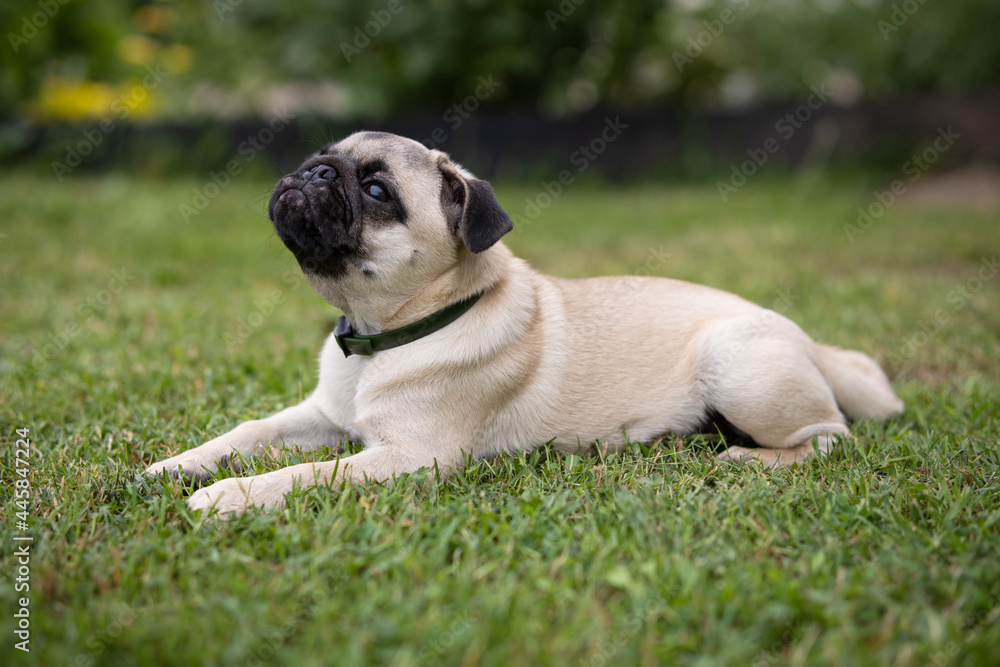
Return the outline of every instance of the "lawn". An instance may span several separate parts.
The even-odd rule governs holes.
[[[714,184],[616,189],[576,183],[533,218],[524,212],[543,189],[532,185],[498,186],[499,201],[522,222],[507,243],[542,271],[564,276],[633,273],[671,276],[717,286],[783,311],[817,339],[866,351],[882,362],[908,409],[886,425],[864,422],[832,455],[779,471],[715,463],[716,440],[702,436],[633,444],[621,455],[583,458],[547,452],[478,462],[445,481],[417,475],[397,482],[294,495],[286,510],[212,522],[185,509],[183,488],[134,478],[143,466],[300,400],[314,386],[317,350],[337,315],[313,294],[265,219],[269,181],[237,180],[185,222],[179,206],[191,203],[202,179],[147,180],[121,175],[71,177],[62,182],[16,170],[0,177],[0,423],[3,508],[0,664],[7,665],[190,664],[233,665],[611,665],[993,665],[1000,650],[1000,387],[999,213],[969,210],[919,208],[898,202],[859,235],[848,233],[877,183],[857,178],[758,180],[722,201]],[[19,651],[16,613],[28,613],[29,653]],[[16,429],[28,429],[31,457],[18,459]],[[30,502],[18,509],[14,495],[20,479],[30,479]],[[284,463],[334,456],[328,452],[285,454]],[[30,572],[27,592],[18,581],[21,566]],[[258,472],[281,464],[257,461]]]

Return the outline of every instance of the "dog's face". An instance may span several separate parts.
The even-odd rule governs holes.
[[[370,291],[393,295],[409,295],[459,263],[464,253],[479,253],[490,247],[513,226],[497,202],[489,183],[474,178],[438,151],[430,150],[413,140],[380,132],[358,132],[310,156],[295,172],[280,179],[270,200],[269,215],[280,238],[293,253],[313,287],[330,302],[346,300],[344,295]],[[349,304],[333,303],[342,308]]]

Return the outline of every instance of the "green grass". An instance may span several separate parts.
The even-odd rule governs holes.
[[[1000,500],[997,362],[1000,345],[999,276],[975,283],[983,259],[1000,250],[998,213],[893,207],[852,245],[843,228],[872,197],[862,181],[753,182],[723,204],[713,185],[611,189],[574,185],[508,243],[541,270],[563,276],[647,272],[719,286],[766,305],[778,305],[817,339],[864,350],[883,361],[908,409],[887,425],[864,423],[830,456],[776,472],[715,464],[712,443],[699,437],[633,445],[620,455],[582,459],[548,452],[477,462],[445,482],[416,476],[387,484],[295,495],[286,510],[212,523],[185,510],[182,491],[158,481],[134,482],[134,474],[152,462],[299,400],[315,383],[315,356],[336,315],[311,292],[265,219],[266,182],[235,182],[187,225],[178,212],[200,180],[149,182],[116,175],[55,182],[14,171],[0,178],[0,350],[3,514],[0,601],[0,663],[5,665],[184,664],[377,664],[990,665],[1000,650]],[[16,534],[14,429],[31,430],[30,655],[14,650]],[[519,215],[538,188],[498,187],[501,203]],[[333,455],[287,453],[285,463]],[[112,271],[124,270],[127,284],[119,290]],[[941,311],[947,321],[923,337]],[[280,465],[260,460],[258,472]]]

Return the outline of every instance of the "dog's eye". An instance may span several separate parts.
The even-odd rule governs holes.
[[[370,183],[364,186],[364,192],[371,197],[381,202],[385,202],[389,200],[389,196],[384,187],[377,183]]]

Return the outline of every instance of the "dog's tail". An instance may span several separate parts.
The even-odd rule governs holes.
[[[848,418],[852,420],[875,418],[882,420],[903,411],[904,404],[894,393],[886,375],[875,361],[865,354],[855,351],[817,344],[819,352],[819,369],[832,388],[838,405]]]

